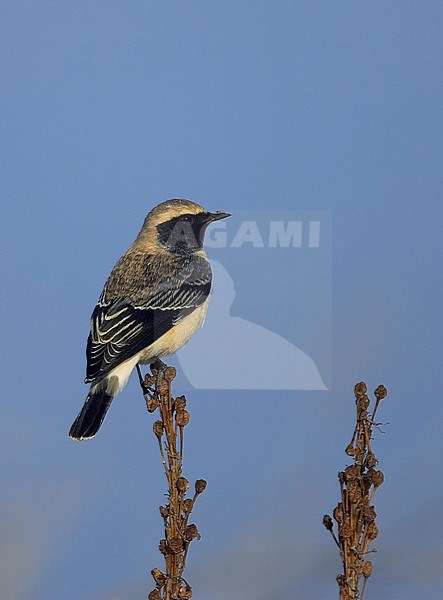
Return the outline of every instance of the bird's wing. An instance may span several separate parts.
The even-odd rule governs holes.
[[[147,287],[138,284],[133,294],[106,300],[106,287],[91,317],[91,329],[86,349],[87,361],[87,372],[85,381],[89,383],[100,379],[120,364],[152,344],[173,327],[185,316],[191,313],[206,300],[210,292],[212,275],[208,261],[196,256],[174,272],[173,276],[161,278],[156,285],[147,279]]]

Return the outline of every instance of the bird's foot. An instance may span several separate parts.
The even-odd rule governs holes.
[[[152,372],[154,372],[159,373],[166,370],[168,366],[159,358],[157,358],[154,362],[150,364],[151,373]]]

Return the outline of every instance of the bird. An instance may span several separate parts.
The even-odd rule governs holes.
[[[83,406],[69,432],[69,437],[75,440],[85,440],[94,437],[100,428],[114,398],[125,386],[133,369],[140,364],[151,364],[163,357],[172,355],[186,343],[204,321],[211,293],[212,273],[210,264],[203,247],[205,230],[210,223],[232,215],[223,211],[210,212],[197,203],[184,199],[171,199],[157,205],[148,213],[135,240],[113,267],[92,314],[86,349],[87,362],[85,383],[91,385]]]

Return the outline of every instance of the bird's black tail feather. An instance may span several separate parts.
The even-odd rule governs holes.
[[[69,433],[69,437],[76,440],[83,440],[91,438],[97,433],[105,417],[114,396],[101,389],[90,391],[81,410],[73,424]]]

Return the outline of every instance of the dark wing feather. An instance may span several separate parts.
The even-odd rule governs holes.
[[[173,276],[160,280],[156,286],[147,280],[147,287],[143,289],[139,283],[136,292],[128,296],[106,300],[106,287],[91,317],[91,330],[88,340],[86,352],[87,358],[87,383],[100,379],[116,367],[153,343],[166,333],[184,317],[192,312],[206,300],[210,292],[212,278],[209,264],[206,260],[196,257],[174,272]]]

